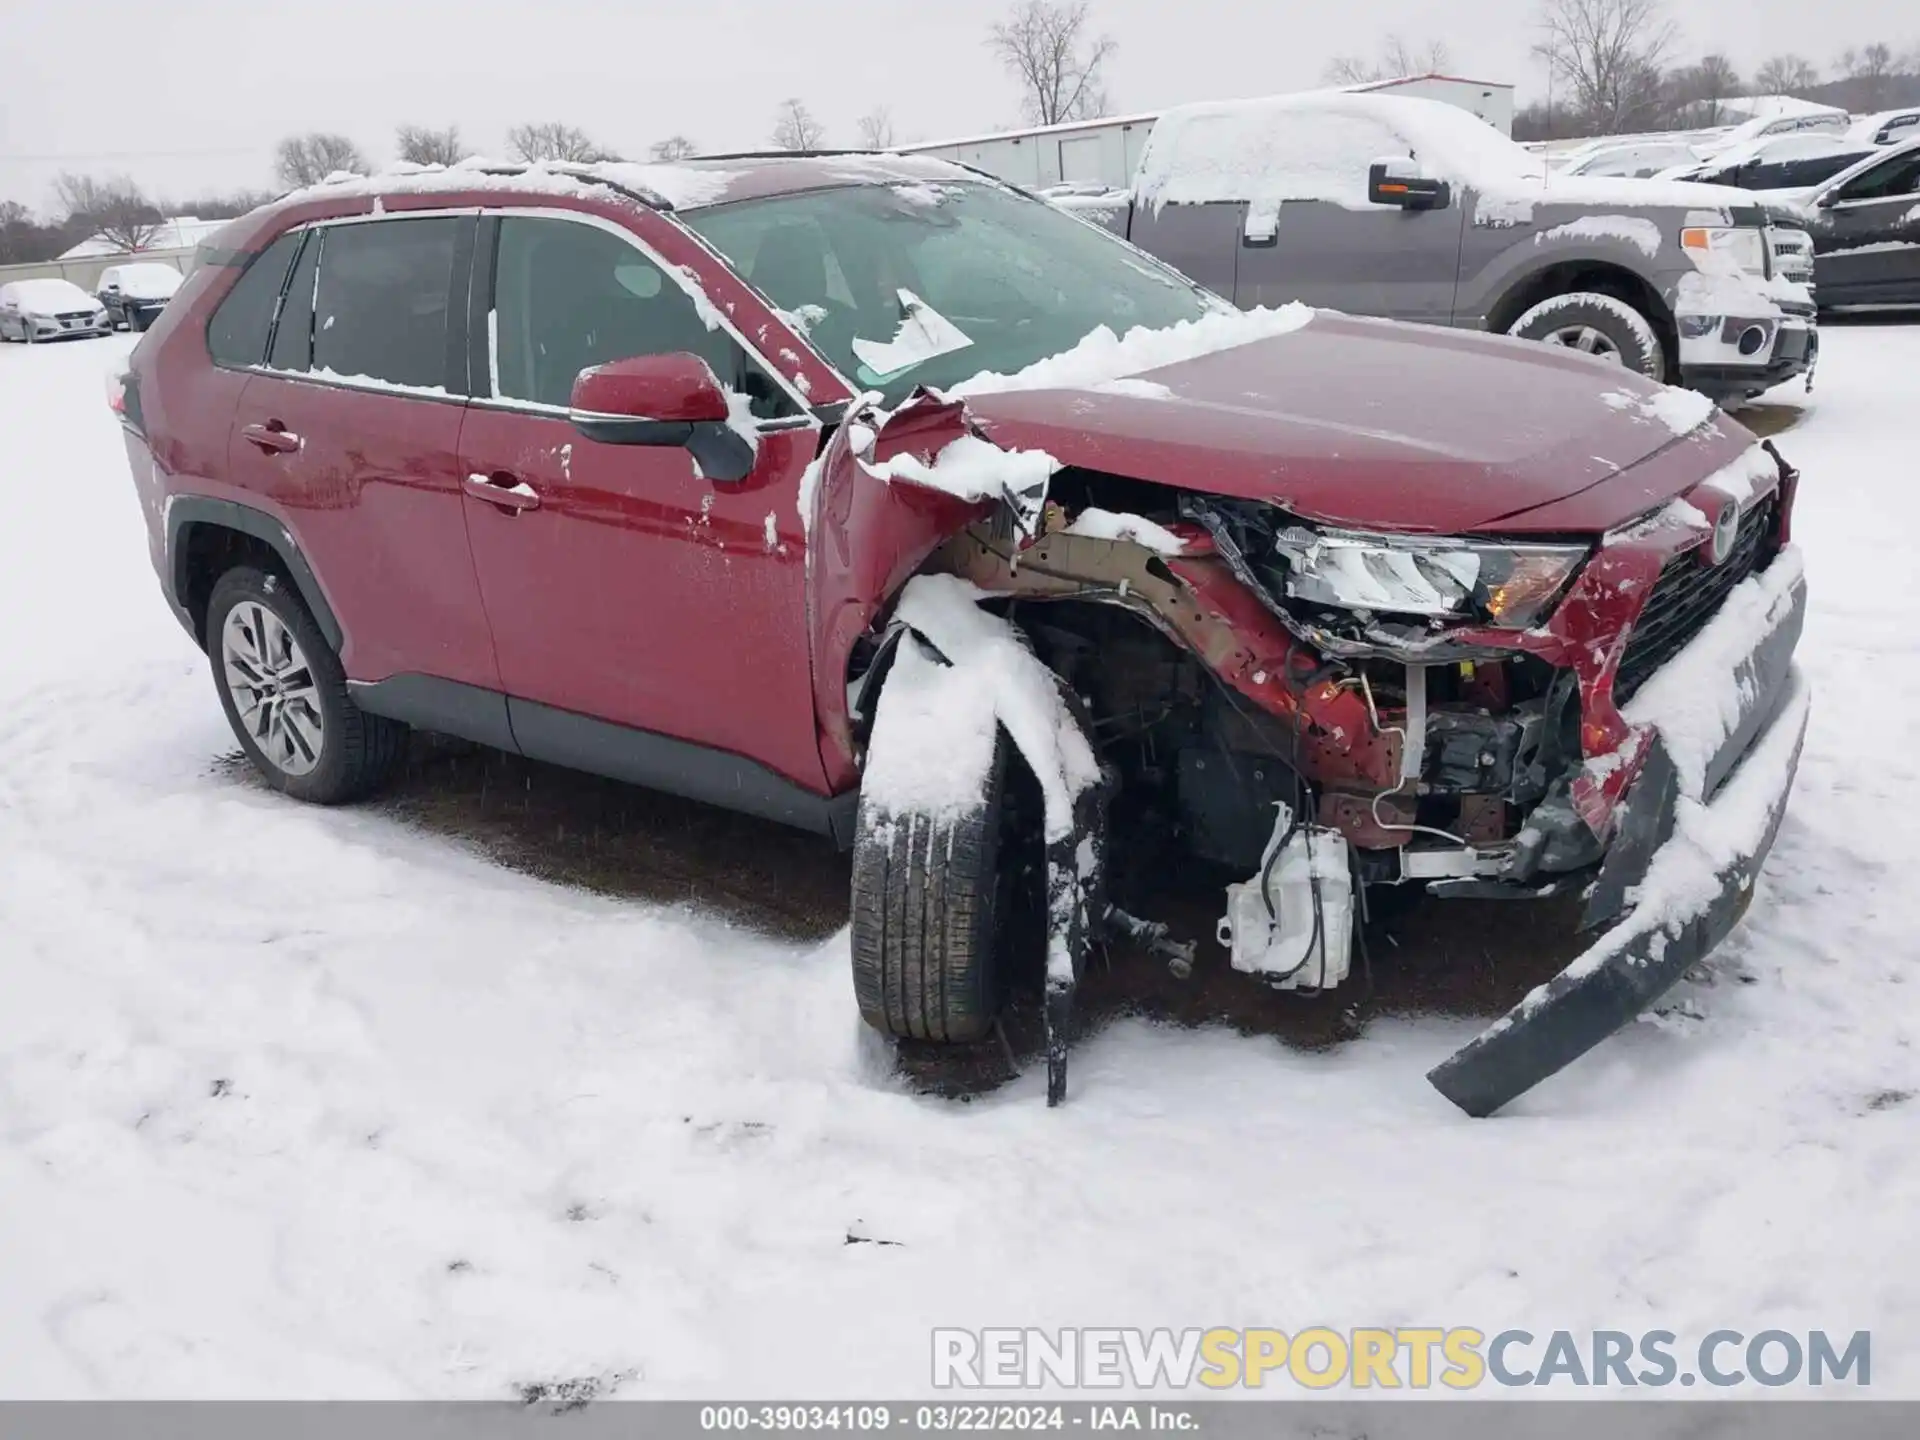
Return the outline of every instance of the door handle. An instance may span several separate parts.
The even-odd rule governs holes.
[[[491,476],[478,473],[469,474],[463,483],[463,490],[467,495],[493,505],[508,513],[517,513],[538,508],[540,501],[539,496],[529,485],[507,472],[497,472]]]
[[[244,439],[267,453],[292,453],[302,448],[302,436],[288,430],[279,421],[271,421],[264,424],[257,423],[246,425],[241,432]]]

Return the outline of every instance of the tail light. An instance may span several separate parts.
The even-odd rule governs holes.
[[[105,382],[108,407],[120,420],[122,424],[138,433],[144,433],[143,420],[140,404],[138,379],[132,370],[109,374]]]

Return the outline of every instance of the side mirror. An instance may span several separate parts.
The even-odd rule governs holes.
[[[691,353],[679,352],[614,361],[582,371],[572,386],[569,418],[575,429],[586,438],[605,444],[681,447],[689,451],[702,477],[719,483],[738,483],[751,475],[757,450],[753,440],[732,425],[728,396],[706,361]]]
[[[1371,203],[1396,206],[1409,210],[1426,210],[1446,208],[1450,203],[1450,189],[1447,183],[1430,175],[1418,161],[1410,157],[1400,156],[1374,161],[1369,168],[1368,198]]]

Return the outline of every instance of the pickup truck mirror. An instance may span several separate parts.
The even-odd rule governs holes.
[[[693,353],[679,352],[613,361],[581,371],[572,387],[569,417],[574,428],[587,439],[608,444],[687,448],[705,478],[719,483],[737,483],[752,474],[756,449],[748,437],[731,426],[728,396],[706,361]]]
[[[1450,188],[1445,181],[1432,177],[1418,161],[1405,155],[1374,161],[1369,168],[1368,197],[1370,203],[1395,206],[1410,210],[1445,209],[1450,203]]]

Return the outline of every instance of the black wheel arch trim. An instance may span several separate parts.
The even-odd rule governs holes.
[[[1638,270],[1618,256],[1610,254],[1569,254],[1557,253],[1538,256],[1536,261],[1509,278],[1496,298],[1486,307],[1484,325],[1489,333],[1506,334],[1511,325],[1533,305],[1554,296],[1548,293],[1522,305],[1529,291],[1556,269],[1582,267],[1615,272],[1639,283],[1658,302],[1658,313],[1644,316],[1657,327],[1676,324],[1673,309],[1661,285],[1655,277]],[[1494,317],[1505,315],[1511,309],[1503,324],[1496,325]],[[1553,293],[1577,293],[1574,288]]]
[[[361,710],[534,759],[677,795],[829,837],[842,849],[851,848],[856,831],[858,790],[823,797],[750,758],[671,736],[630,727],[451,680],[405,672],[379,681],[348,681],[349,693]]]
[[[337,655],[342,652],[346,637],[317,578],[287,527],[271,514],[236,502],[197,495],[177,495],[169,502],[166,514],[167,579],[170,599],[179,615],[189,616],[189,548],[183,541],[189,528],[202,525],[231,530],[265,543],[281,559],[320,631]]]

